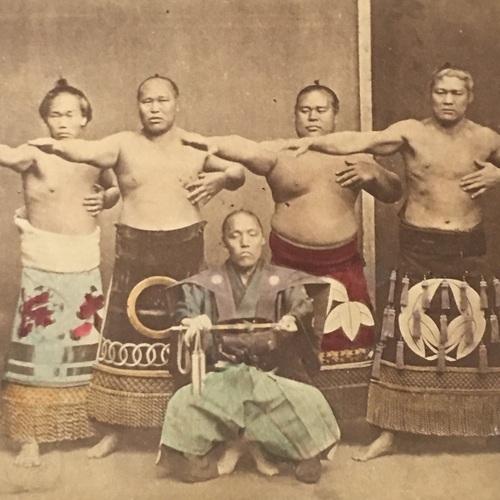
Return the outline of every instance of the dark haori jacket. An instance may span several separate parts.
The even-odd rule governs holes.
[[[266,370],[274,370],[277,375],[307,383],[311,382],[310,378],[320,370],[319,355],[322,335],[312,328],[313,308],[312,299],[308,296],[305,286],[329,286],[321,279],[302,272],[259,262],[245,286],[229,259],[222,268],[205,271],[180,282],[175,288],[180,288],[180,298],[174,313],[174,321],[177,325],[185,318],[192,318],[205,313],[214,324],[248,323],[248,329],[217,332],[204,336],[203,344],[209,367],[218,361],[242,362]],[[252,328],[252,324],[278,322],[284,315],[292,315],[297,319],[298,332],[278,332],[272,329]]]

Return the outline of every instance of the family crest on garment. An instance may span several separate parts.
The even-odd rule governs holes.
[[[165,417],[161,441],[160,465],[167,463],[168,470],[182,480],[192,482],[215,477],[222,473],[231,473],[219,465],[210,454],[215,444],[238,440],[243,433],[245,438],[277,458],[293,461],[318,460],[318,473],[309,482],[320,480],[321,468],[318,457],[336,444],[340,434],[336,421],[328,404],[319,390],[304,382],[309,382],[306,359],[315,358],[318,370],[319,339],[296,343],[291,339],[307,336],[306,328],[299,327],[312,319],[312,304],[303,286],[326,286],[322,280],[297,271],[258,262],[245,286],[240,277],[241,271],[229,260],[222,268],[203,272],[180,283],[182,293],[175,315],[177,321],[207,315],[214,324],[248,321],[248,331],[229,333],[221,339],[222,351],[235,345],[234,340],[237,336],[246,338],[237,345],[239,352],[254,352],[255,343],[250,340],[262,334],[253,330],[251,318],[277,322],[286,314],[296,317],[298,330],[294,332],[272,332],[278,339],[277,344],[267,342],[266,351],[277,350],[276,368],[272,371],[263,371],[261,361],[265,356],[261,347],[258,355],[225,357],[203,378],[201,394],[196,394],[191,384],[179,389],[170,400]],[[200,473],[196,465],[202,462],[210,466],[210,477]],[[196,455],[196,461],[189,461],[184,454]],[[196,422],[196,426],[180,425],[185,421]],[[267,473],[277,473],[271,465]],[[178,471],[177,462],[184,464]],[[280,336],[289,339],[281,342]],[[228,350],[234,354],[238,351]]]
[[[391,452],[396,431],[435,435],[472,435],[483,436],[497,434],[500,415],[500,397],[498,380],[497,312],[492,299],[495,284],[485,262],[485,237],[481,226],[482,214],[477,198],[500,182],[500,136],[492,130],[475,123],[464,116],[474,97],[474,83],[470,72],[447,63],[432,75],[429,89],[431,116],[420,121],[411,119],[395,123],[383,131],[365,132],[343,132],[288,141],[287,147],[302,152],[308,149],[337,156],[362,152],[380,155],[402,154],[405,165],[407,194],[402,213],[399,260],[387,283],[387,305],[384,310],[381,332],[383,341],[376,348],[373,366],[373,377],[368,400],[368,419],[386,431],[357,459],[366,460]]]
[[[277,322],[286,310],[297,318],[300,333],[291,337],[282,334],[283,340],[279,342],[275,362],[278,367],[278,374],[284,373],[291,378],[310,382],[310,378],[319,371],[319,353],[321,341],[321,334],[311,326],[314,311],[311,299],[302,287],[323,290],[329,286],[324,281],[301,272],[266,264],[262,261],[257,265],[248,284],[243,285],[231,262],[227,261],[223,268],[205,271],[181,282],[184,300],[179,301],[174,316],[177,321],[186,317],[191,317],[200,311],[219,322],[226,322],[240,318],[244,321],[258,318],[270,322]]]
[[[184,280],[179,284],[188,283],[197,285],[213,293],[215,298],[217,316],[219,321],[225,321],[230,319],[256,317],[276,320],[279,316],[276,306],[276,295],[294,286],[307,285],[320,285],[327,286],[325,282],[305,273],[276,266],[266,265],[262,260],[256,268],[248,285],[244,286],[238,276],[229,260],[222,269],[216,270],[208,270]],[[186,312],[178,309],[175,314],[177,318]]]
[[[315,329],[324,324],[327,315],[332,328],[323,339],[323,372],[317,382],[336,409],[340,417],[350,418],[364,415],[374,337],[372,313],[363,271],[363,262],[357,251],[355,238],[358,226],[355,214],[355,202],[361,190],[365,190],[381,201],[389,203],[397,201],[401,197],[402,187],[397,175],[387,171],[366,154],[349,155],[334,157],[312,151],[298,156],[282,150],[290,141],[281,140],[258,143],[238,136],[216,137],[203,137],[196,134],[184,134],[181,140],[195,148],[208,151],[221,158],[240,163],[253,173],[265,177],[270,188],[275,206],[271,221],[272,232],[270,238],[273,263],[319,276],[328,276],[337,292],[335,304],[326,298],[315,300]],[[316,82],[300,91],[295,102],[295,128],[298,136],[306,140],[319,139],[335,130],[339,101],[334,91]]]
[[[397,274],[393,272],[389,281],[388,301],[385,309],[381,333],[383,342],[378,346],[373,369],[373,381],[368,404],[368,420],[384,429],[434,435],[485,436],[494,435],[500,422],[500,393],[491,387],[500,387],[500,338],[498,334],[498,316],[500,304],[500,289],[497,280],[489,273],[485,260],[486,253],[484,230],[481,225],[466,231],[425,230],[401,221],[401,232],[404,236],[401,240]],[[444,401],[450,409],[445,415],[440,409]],[[410,415],[402,411],[412,407]],[[389,321],[388,316],[394,316],[395,322]]]

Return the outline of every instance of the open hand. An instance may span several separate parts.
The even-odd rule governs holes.
[[[292,333],[297,331],[298,329],[296,322],[296,318],[294,316],[290,315],[284,315],[279,321],[276,326],[277,329],[283,332],[288,332]]]
[[[193,204],[205,205],[225,187],[226,179],[226,174],[223,172],[202,172],[198,175],[198,179],[186,185],[186,189],[189,191],[188,200]]]
[[[346,159],[345,163],[347,167],[336,173],[337,178],[337,182],[341,187],[356,190],[361,189],[366,185],[372,182],[376,179],[378,172],[378,166],[372,163],[363,161],[359,162],[352,162]]]
[[[83,204],[88,213],[94,217],[95,217],[103,210],[104,206],[104,201],[105,191],[103,187],[97,183],[92,186],[93,193],[85,197]]]
[[[462,190],[469,194],[472,199],[474,199],[483,194],[500,182],[500,169],[491,163],[474,160],[476,172],[463,176],[460,181],[460,186]]]
[[[207,315],[200,315],[193,318],[186,318],[181,321],[181,325],[187,326],[187,330],[184,334],[184,340],[187,346],[190,346],[193,340],[194,340],[198,333],[208,332],[212,327],[212,323],[210,319]]]

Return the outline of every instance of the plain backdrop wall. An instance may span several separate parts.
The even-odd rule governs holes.
[[[257,140],[294,135],[293,108],[297,91],[317,79],[335,89],[342,101],[338,129],[357,129],[359,125],[359,98],[356,0],[146,0],[0,0],[0,37],[2,48],[0,59],[0,142],[14,146],[36,136],[47,135],[37,112],[38,104],[60,75],[86,92],[92,103],[96,115],[86,131],[86,138],[97,138],[126,129],[139,127],[135,103],[136,88],[144,78],[155,73],[167,74],[177,82],[181,91],[180,126],[211,135],[235,133]],[[19,285],[19,240],[12,222],[13,211],[23,203],[20,180],[16,173],[2,169],[0,173],[0,194],[2,202],[0,219],[0,353],[7,347]],[[261,215],[266,228],[274,205],[264,180],[248,173],[246,186],[237,192],[220,195],[203,210],[208,221],[206,255],[209,264],[220,262],[225,258],[218,241],[221,220],[232,208],[247,207]],[[103,276],[108,282],[113,259],[113,224],[119,212],[117,207],[102,217]]]
[[[372,61],[374,130],[380,130],[397,121],[408,118],[422,119],[429,115],[428,96],[428,84],[432,72],[447,61],[469,68],[475,79],[475,98],[468,111],[469,118],[500,132],[500,93],[498,60],[500,7],[498,0],[480,0],[475,2],[468,0],[372,0]],[[388,280],[390,271],[394,265],[398,249],[397,212],[401,203],[396,206],[376,205],[377,286],[379,291]],[[494,189],[483,196],[481,202],[485,219],[488,242],[488,259],[497,276],[499,272],[500,232],[500,222],[499,189]],[[403,176],[403,167],[398,154],[383,162]],[[378,294],[378,311],[382,308],[386,298]]]

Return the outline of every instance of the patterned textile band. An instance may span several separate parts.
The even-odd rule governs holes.
[[[111,341],[108,339],[103,339],[100,347],[98,360],[99,364],[121,368],[139,368],[168,369],[170,345],[162,343],[142,343],[138,344],[134,343],[122,343],[118,341]]]
[[[97,355],[100,321],[99,311],[103,306],[100,272],[98,268],[99,258],[89,261],[86,255],[80,263],[78,254],[73,253],[55,261],[51,252],[72,248],[72,238],[76,239],[83,251],[88,250],[91,255],[99,254],[99,232],[83,235],[71,236],[52,233],[34,228],[27,220],[16,215],[15,220],[21,233],[21,242],[23,250],[23,265],[20,296],[14,323],[5,379],[13,382],[35,386],[70,387],[89,383]],[[26,265],[36,261],[36,268]]]
[[[342,419],[365,415],[369,376],[370,359],[373,352],[375,334],[372,307],[363,270],[363,261],[359,253],[356,237],[337,248],[304,248],[287,241],[272,231],[269,238],[273,263],[327,278],[330,283],[330,294],[324,293],[314,297],[315,311],[315,327],[321,328],[324,334],[322,344],[322,372],[314,379],[329,402],[338,418]],[[355,390],[340,380],[347,371],[341,371],[342,375],[337,376],[336,369],[342,369],[344,365],[349,366],[349,373],[355,379],[363,382]]]
[[[137,332],[130,323],[127,313],[127,300],[131,291],[140,281],[152,276],[167,276],[176,280],[181,280],[199,272],[203,266],[203,235],[204,223],[198,223],[187,227],[170,231],[153,231],[137,229],[123,225],[117,225],[116,242],[116,259],[107,307],[98,364],[99,371],[92,381],[89,396],[89,409],[91,416],[102,422],[145,427],[161,426],[162,420],[156,412],[164,412],[171,388],[170,382],[160,389],[167,392],[153,396],[143,396],[147,389],[145,379],[138,383],[137,372],[153,373],[165,367],[163,360],[168,361],[168,342],[159,342],[144,336]],[[169,327],[171,305],[164,290],[151,288],[137,299],[137,309],[143,323],[154,330]],[[113,388],[111,394],[108,385],[110,375],[105,368],[121,368],[119,373],[111,376],[113,380],[131,377],[131,385],[125,380]]]
[[[500,426],[500,368],[490,368],[487,374],[480,377],[475,369],[449,367],[445,373],[438,373],[435,367],[407,367],[402,371],[393,363],[383,361],[380,368],[380,375],[377,380],[373,380],[370,386],[368,402],[368,421],[384,429],[425,435],[446,436],[498,436]]]
[[[39,443],[81,439],[87,438],[94,435],[94,430],[88,418],[86,404],[87,386],[68,388],[55,388],[29,387],[8,382],[3,393],[3,403],[1,424],[3,432],[14,440],[22,443],[34,438]]]
[[[89,414],[106,423],[134,427],[162,427],[164,416],[167,405],[174,391],[174,379],[167,370],[138,370],[114,368],[98,365],[94,373],[87,406]]]
[[[16,440],[34,438],[39,442],[46,442],[89,437],[93,434],[86,410],[86,394],[96,360],[99,341],[100,311],[104,304],[101,286],[101,276],[98,268],[100,256],[99,243],[99,229],[88,235],[63,235],[40,230],[34,227],[18,213],[14,220],[21,234],[22,261],[23,265],[20,293],[6,368],[5,378],[7,382],[2,396],[3,410],[2,415],[4,432]]]
[[[486,436],[499,434],[500,424],[500,341],[498,321],[500,310],[500,282],[489,277],[481,253],[483,249],[473,253],[462,233],[420,229],[403,224],[406,242],[421,238],[425,241],[433,241],[434,254],[428,255],[417,245],[411,248],[401,247],[397,271],[392,272],[389,282],[381,330],[381,341],[375,352],[368,404],[368,421],[385,429],[430,435]],[[481,230],[477,229],[466,233],[477,233],[481,244]],[[459,251],[450,256],[450,248],[458,247]]]

